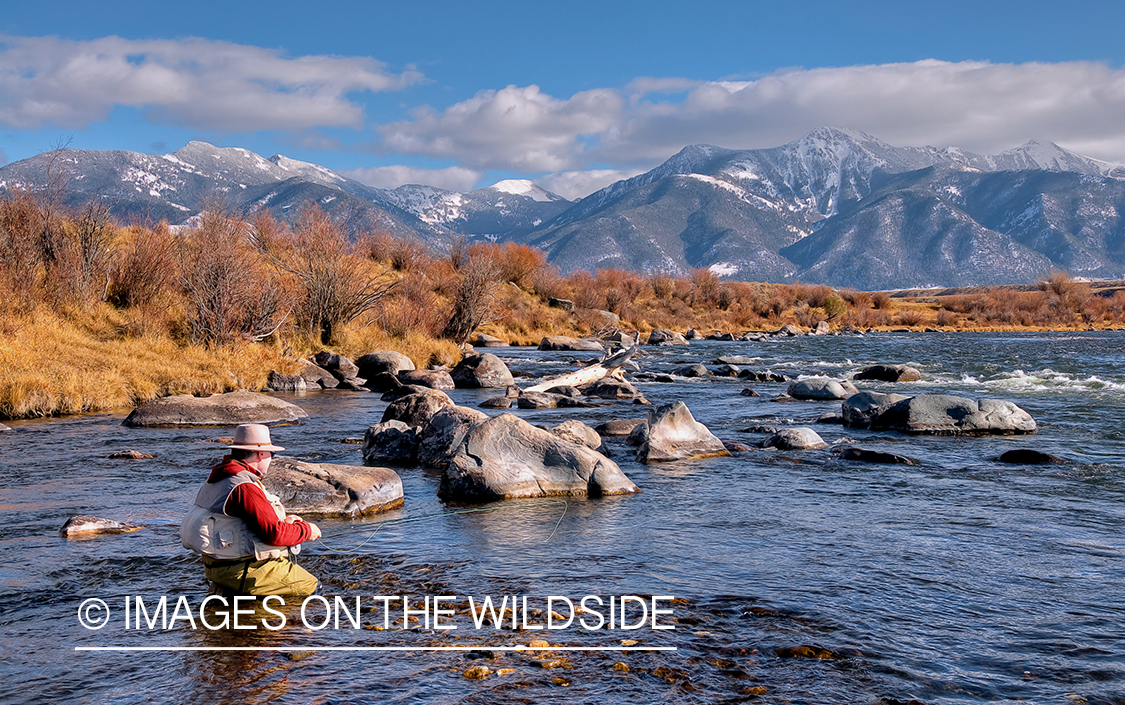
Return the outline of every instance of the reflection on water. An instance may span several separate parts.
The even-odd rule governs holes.
[[[326,595],[453,595],[463,625],[468,595],[676,595],[677,630],[621,632],[569,629],[547,636],[555,646],[616,646],[623,639],[678,647],[677,652],[513,652],[489,650],[529,642],[543,633],[511,630],[306,629],[295,612],[281,631],[125,630],[119,621],[98,632],[81,629],[75,617],[80,601],[95,596],[120,609],[126,595],[186,597],[196,606],[205,596],[201,568],[178,543],[178,522],[211,464],[221,457],[223,429],[125,429],[121,414],[9,423],[16,432],[0,436],[0,633],[5,641],[3,701],[156,702],[500,702],[550,699],[565,702],[810,702],[925,701],[1121,702],[1125,692],[1125,504],[1125,373],[1122,337],[1115,334],[907,334],[795,339],[763,343],[706,343],[648,350],[644,371],[662,372],[725,355],[753,356],[755,367],[794,376],[848,376],[870,363],[908,363],[924,371],[923,383],[860,385],[878,391],[921,391],[1010,398],[1036,417],[1041,431],[1033,437],[977,439],[926,438],[817,425],[821,437],[920,459],[919,467],[842,462],[829,449],[800,453],[753,450],[728,458],[648,466],[637,464],[623,439],[607,440],[614,459],[644,492],[640,495],[558,503],[513,502],[496,511],[455,514],[434,495],[441,475],[429,469],[403,469],[405,508],[375,519],[323,522],[326,542],[308,546],[301,560],[322,579]],[[721,438],[751,444],[764,438],[749,425],[806,425],[836,405],[769,402],[786,385],[678,378],[674,383],[637,382],[655,404],[680,399]],[[278,441],[299,459],[359,464],[360,447],[340,442],[379,421],[385,405],[377,395],[330,391],[290,397],[311,415],[307,424],[274,429]],[[73,646],[473,646],[467,652],[73,652]],[[55,533],[68,516],[82,513],[145,524],[138,533],[80,541],[61,540]],[[616,403],[596,408],[513,411],[544,426],[575,417],[589,424],[644,415],[642,407]],[[500,352],[514,371],[538,376],[566,371],[575,355],[514,349]],[[1030,447],[1066,458],[1065,465],[1009,466],[994,459],[1016,447]],[[129,447],[156,455],[153,460],[107,460],[109,453]],[[455,390],[456,402],[475,407],[491,392]],[[460,676],[478,663],[495,674],[479,682]],[[757,399],[738,395],[748,385],[762,394]]]

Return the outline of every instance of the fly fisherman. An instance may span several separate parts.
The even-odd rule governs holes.
[[[229,592],[259,596],[270,595],[309,595],[316,590],[319,580],[290,559],[298,552],[302,542],[320,538],[319,527],[294,515],[287,516],[279,498],[265,490],[260,481],[267,473],[274,453],[285,449],[271,444],[269,427],[257,424],[245,424],[236,428],[231,453],[212,469],[181,526],[181,538],[183,545],[201,555],[207,577],[212,583],[212,592]]]

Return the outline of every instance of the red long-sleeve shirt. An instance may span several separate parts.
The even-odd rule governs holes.
[[[243,483],[235,488],[227,500],[224,509],[226,514],[243,520],[254,534],[264,543],[275,546],[293,546],[311,539],[311,528],[308,523],[300,520],[289,523],[278,519],[276,513],[260,487],[253,483]],[[248,465],[242,461],[226,456],[219,465],[214,466],[208,479],[208,483],[213,483],[246,470],[256,477],[262,477]]]

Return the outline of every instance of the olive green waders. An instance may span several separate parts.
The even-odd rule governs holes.
[[[244,559],[234,560],[216,560],[203,555],[206,578],[239,594],[258,596],[274,595],[287,596],[314,594],[319,581],[314,576],[297,564],[285,558],[278,558],[263,560]]]

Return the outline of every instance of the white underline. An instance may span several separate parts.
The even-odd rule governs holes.
[[[592,652],[605,651],[676,651],[677,647],[671,646],[633,647],[617,646],[583,647],[530,647],[518,646],[512,647],[490,646],[436,646],[422,647],[400,646],[372,646],[368,647],[332,646],[251,647],[137,647],[115,646],[75,646],[74,651],[142,651],[161,652],[194,651],[250,651],[275,652],[338,651],[588,651]]]

